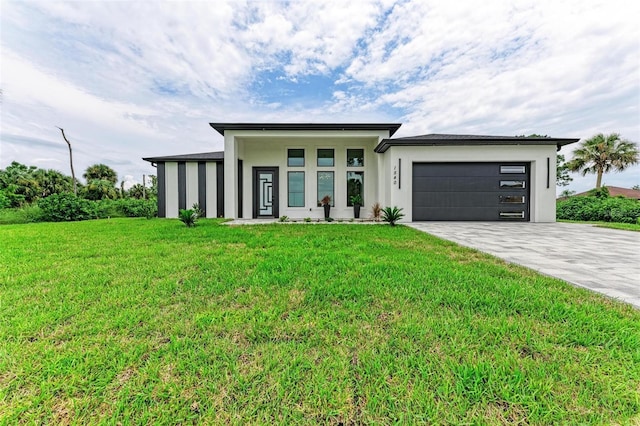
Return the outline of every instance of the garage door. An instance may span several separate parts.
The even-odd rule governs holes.
[[[529,189],[530,163],[413,163],[413,220],[418,221],[529,221]]]

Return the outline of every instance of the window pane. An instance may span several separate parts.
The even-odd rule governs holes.
[[[524,219],[525,217],[525,212],[523,211],[515,211],[511,212],[500,212],[499,215],[501,219]]]
[[[520,174],[525,173],[525,166],[521,165],[508,165],[504,166],[500,166],[500,173],[503,174]]]
[[[288,157],[287,164],[289,167],[293,167],[304,166],[304,149],[288,149]]]
[[[288,172],[288,207],[304,207],[304,172]]]
[[[359,195],[362,199],[361,205],[365,204],[364,203],[364,172],[347,172],[347,206],[353,206],[351,199],[352,196]]]
[[[500,203],[517,204],[524,204],[525,202],[525,196],[521,195],[507,195],[505,196],[499,196],[500,202]]]
[[[321,202],[322,198],[328,195],[331,199],[331,206],[335,206],[334,187],[334,172],[329,172],[321,171],[318,172],[317,191],[318,206],[322,206]]]
[[[317,165],[320,167],[334,167],[334,149],[318,149],[317,154],[318,152]]]
[[[360,167],[364,166],[364,149],[347,149],[347,167]]]
[[[520,188],[524,189],[525,187],[525,181],[500,181],[500,188]]]

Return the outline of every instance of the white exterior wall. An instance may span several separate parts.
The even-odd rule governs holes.
[[[193,205],[199,201],[198,194],[199,196],[198,179],[198,162],[186,162],[186,208],[191,209]]]
[[[217,185],[216,176],[217,170],[217,164],[213,162],[207,162],[206,165],[206,217],[211,218],[217,217]]]
[[[238,156],[234,132],[226,131],[224,137],[224,218],[237,218],[238,195],[237,186],[237,164]]]
[[[166,197],[165,199],[166,217],[170,218],[174,218],[178,217],[178,166],[177,162],[165,162],[165,185]]]
[[[370,215],[370,208],[373,203],[380,200],[379,181],[378,175],[379,157],[373,150],[380,141],[388,136],[388,132],[379,131],[225,131],[225,217],[236,218],[237,200],[234,194],[237,182],[237,159],[243,160],[243,209],[242,214],[243,218],[253,218],[253,167],[279,167],[279,215],[294,218],[324,218],[323,208],[317,205],[317,171],[334,171],[334,205],[331,209],[331,216],[335,218],[353,218],[353,207],[347,207],[346,191],[347,171],[364,171],[364,205],[361,210],[361,218]],[[288,171],[305,171],[305,207],[288,207]],[[364,149],[364,167],[346,168],[346,149],[359,148]],[[305,167],[287,167],[287,150],[291,148],[305,148]],[[320,147],[334,149],[334,167],[317,167],[317,151]],[[228,155],[227,146],[232,150],[234,156]]]
[[[552,145],[535,146],[515,145],[496,145],[491,146],[392,146],[382,155],[386,157],[384,161],[384,187],[386,188],[383,206],[395,206],[403,208],[405,215],[402,221],[412,221],[412,190],[413,186],[412,177],[413,163],[434,162],[526,162],[531,164],[530,174],[530,222],[556,222],[556,147]],[[400,169],[401,189],[393,178],[393,168],[398,166],[398,159],[402,160]],[[547,158],[549,158],[549,188],[547,188]]]

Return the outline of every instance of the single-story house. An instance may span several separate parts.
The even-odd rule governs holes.
[[[143,158],[157,167],[158,189],[158,216],[177,217],[179,209],[187,209],[197,202],[208,217],[243,218],[277,218],[281,216],[292,218],[323,218],[323,210],[320,200],[327,196],[331,198],[331,217],[338,218],[353,218],[352,196],[358,194],[363,198],[362,217],[370,216],[373,203],[403,208],[406,221],[516,221],[555,222],[556,183],[556,153],[561,147],[579,140],[571,138],[540,138],[438,134],[393,138],[401,123],[209,123],[224,139],[224,151]]]

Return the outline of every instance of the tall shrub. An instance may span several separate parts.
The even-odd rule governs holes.
[[[628,223],[636,223],[640,215],[640,201],[621,197],[613,197],[601,198],[594,196],[576,196],[557,202],[557,218],[567,220],[590,221],[598,221]]]
[[[97,218],[96,207],[92,201],[80,198],[70,193],[62,193],[60,194],[54,194],[38,201],[38,205],[41,210],[41,217],[43,221],[51,221],[55,222],[62,221],[76,221]]]

